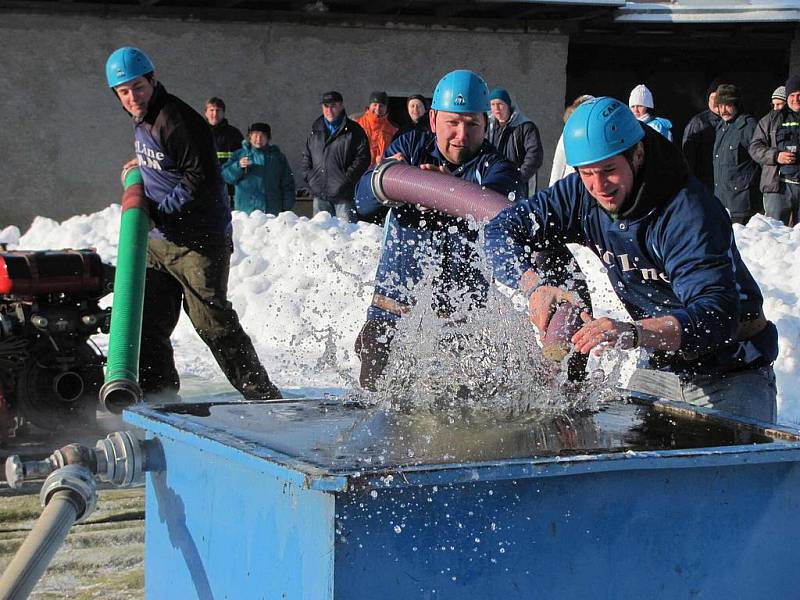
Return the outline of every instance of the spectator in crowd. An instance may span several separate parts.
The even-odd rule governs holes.
[[[430,131],[430,122],[428,114],[427,104],[424,96],[416,94],[408,97],[406,105],[407,111],[410,121],[406,126],[398,130],[394,135],[392,141],[409,131],[417,129],[423,131]]]
[[[722,84],[716,90],[716,100],[721,121],[717,124],[713,158],[715,195],[730,212],[733,223],[745,224],[757,212],[761,210],[761,199],[758,187],[760,172],[759,166],[750,155],[748,151],[757,123],[751,115],[742,112],[740,90],[736,85]]]
[[[231,125],[225,117],[226,106],[224,101],[220,98],[216,97],[211,97],[206,103],[204,109],[204,115],[206,120],[210,126],[214,140],[217,155],[220,165],[223,165],[232,155],[236,151],[241,147],[243,136],[239,129]],[[228,186],[228,192],[232,201],[235,191],[233,186]]]
[[[656,117],[653,112],[654,110],[654,99],[651,91],[643,84],[639,84],[631,91],[629,99],[629,107],[639,121],[646,124],[661,134],[672,142],[673,137],[671,132],[672,124],[669,120],[663,117]]]
[[[143,52],[135,48],[124,47],[112,52],[106,63],[106,81],[133,120],[136,157],[124,166],[123,176],[128,169],[138,167],[141,171],[151,219],[155,226],[148,242],[146,279],[139,368],[139,383],[144,394],[175,395],[180,385],[169,338],[178,321],[182,304],[198,334],[210,349],[229,382],[248,399],[274,399],[282,396],[271,382],[227,297],[229,263],[232,250],[230,207],[210,127],[198,113],[178,98],[169,94],[156,78],[153,64]]]
[[[719,84],[714,81],[706,93],[707,103],[707,108],[691,118],[683,132],[682,147],[690,172],[704,184],[710,192],[714,193],[714,169],[713,164],[714,142],[716,135],[716,126],[720,121],[716,100],[716,89]]]
[[[375,293],[367,314],[367,320],[356,341],[356,351],[361,360],[360,383],[366,389],[374,390],[387,363],[390,345],[398,319],[415,303],[414,289],[423,276],[423,264],[430,254],[441,268],[434,308],[439,314],[449,314],[453,309],[453,299],[458,297],[470,302],[483,302],[488,285],[480,270],[475,267],[477,231],[471,230],[465,221],[439,213],[423,212],[415,206],[403,205],[390,210],[378,201],[371,189],[372,171],[367,171],[359,182],[356,197],[359,216],[386,215],[384,241],[376,277]],[[426,170],[437,170],[471,182],[476,182],[505,195],[517,189],[517,168],[502,157],[489,142],[484,139],[489,108],[488,89],[484,81],[474,72],[458,69],[444,76],[435,89],[430,114],[431,132],[412,130],[395,140],[386,151],[385,156],[400,159]]]
[[[342,95],[337,90],[324,93],[321,99],[322,115],[314,121],[302,155],[303,179],[309,187],[313,198],[313,214],[325,211],[352,222],[356,221],[353,196],[356,183],[370,163],[370,150],[369,141],[361,126],[348,118],[344,108]]]
[[[540,284],[530,254],[561,239],[586,246],[604,262],[611,285],[633,319],[627,321],[583,314],[584,326],[571,338],[577,353],[601,352],[609,347],[648,349],[650,366],[681,386],[683,401],[770,422],[776,418],[776,384],[772,364],[778,355],[777,328],[763,315],[763,296],[739,254],[728,216],[718,201],[688,173],[681,152],[654,131],[638,122],[620,101],[605,97],[581,104],[567,122],[564,133],[567,161],[578,170],[548,189],[502,211],[485,228],[487,252],[498,280],[529,294],[529,312],[535,325],[544,332],[557,303],[567,301],[577,305],[574,296],[551,284]]]
[[[543,150],[538,127],[514,105],[508,92],[500,86],[490,92],[490,112],[487,138],[495,147],[504,156],[518,168],[520,181],[518,193],[522,197],[526,197],[537,190],[537,173],[543,162]]]
[[[780,86],[776,88],[772,94],[771,99],[772,107],[773,111],[778,111],[782,110],[786,103],[786,90],[785,86]]]
[[[388,119],[388,95],[383,91],[373,91],[370,96],[370,102],[365,112],[354,119],[362,128],[368,137],[370,146],[370,166],[376,165],[398,130]]]
[[[574,172],[574,169],[565,162],[563,132],[558,141],[554,155],[549,184],[551,186],[557,181]],[[565,109],[563,116],[563,121],[565,124],[571,115],[578,106],[584,102],[595,98],[591,95],[580,95]]]
[[[242,147],[223,165],[222,174],[226,182],[235,186],[234,208],[248,214],[256,210],[276,215],[281,212],[291,210],[295,201],[295,182],[286,157],[276,145],[271,144],[271,129],[269,123],[255,122],[248,129],[248,140],[242,142]]]
[[[800,166],[798,162],[800,142],[800,75],[791,75],[788,80],[785,89],[787,101],[783,109],[771,111],[758,122],[748,150],[752,158],[762,166],[760,189],[763,193],[764,208],[767,216],[780,220],[787,225],[797,225],[800,221]]]

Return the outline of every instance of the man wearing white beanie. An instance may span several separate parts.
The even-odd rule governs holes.
[[[646,124],[661,134],[672,142],[672,132],[671,134],[672,123],[668,119],[661,117],[656,117],[653,115],[654,103],[652,92],[643,84],[639,84],[631,91],[629,99],[629,107],[639,121]]]

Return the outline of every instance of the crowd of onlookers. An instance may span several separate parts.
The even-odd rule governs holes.
[[[680,141],[690,172],[712,191],[728,210],[734,223],[746,223],[755,213],[763,213],[788,225],[797,224],[800,205],[800,166],[797,162],[797,149],[800,144],[800,77],[792,77],[772,93],[773,110],[759,120],[743,111],[740,87],[716,80],[707,90],[707,108],[690,119]],[[331,90],[320,97],[321,114],[313,123],[303,151],[300,187],[306,189],[313,201],[313,214],[323,210],[354,222],[357,218],[353,202],[355,184],[366,170],[380,161],[391,141],[410,130],[431,131],[426,97],[412,94],[406,101],[407,121],[400,129],[388,118],[389,97],[384,91],[373,92],[364,111],[350,119],[345,110],[342,94]],[[293,208],[296,196],[295,177],[284,154],[271,141],[271,127],[261,121],[248,126],[246,137],[225,119],[225,102],[215,96],[205,104],[205,117],[213,131],[222,170],[235,209],[249,213],[255,210],[276,214]],[[537,175],[545,157],[537,124],[523,114],[506,89],[498,87],[490,91],[490,111],[487,116],[486,139],[519,169],[518,197],[525,197],[541,188]],[[673,141],[673,124],[668,118],[656,115],[653,93],[641,83],[631,90],[628,105],[638,120]],[[550,185],[572,171],[564,159],[563,139],[559,139],[553,157]],[[564,123],[575,108],[594,96],[582,95],[564,110]]]

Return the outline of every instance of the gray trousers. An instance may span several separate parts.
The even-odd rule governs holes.
[[[786,225],[796,225],[800,220],[800,185],[786,183],[782,182],[782,193],[764,193],[764,206],[766,216],[782,221]]]
[[[315,215],[320,212],[326,211],[335,216],[353,223],[357,222],[357,218],[354,201],[339,201],[333,202],[317,197],[313,197],[313,214]]]

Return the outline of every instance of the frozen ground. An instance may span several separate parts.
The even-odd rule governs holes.
[[[382,232],[379,226],[366,224],[350,225],[323,213],[310,220],[287,212],[277,216],[233,214],[236,251],[231,259],[230,297],[264,364],[277,384],[296,393],[311,393],[353,386],[359,362],[352,349],[369,303]],[[800,279],[796,263],[800,258],[800,227],[788,228],[758,215],[746,226],[733,225],[741,253],[765,295],[765,314],[777,324],[780,335],[780,356],[776,364],[779,390],[779,421],[786,423],[800,423],[800,374],[795,361],[800,345],[800,317],[797,313]],[[39,216],[23,235],[13,226],[0,232],[0,242],[8,242],[10,248],[41,249],[95,247],[106,261],[116,262],[120,207],[115,205],[97,213],[73,217],[61,223]],[[178,367],[190,388],[224,392],[230,389],[211,356],[186,319],[182,318],[173,337]],[[598,260],[587,251],[579,248],[578,257],[590,279],[596,314],[624,315],[624,310],[611,290]]]

